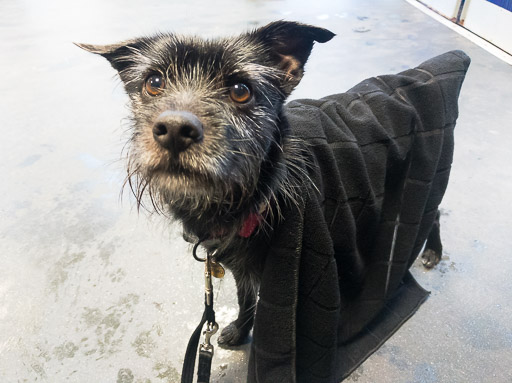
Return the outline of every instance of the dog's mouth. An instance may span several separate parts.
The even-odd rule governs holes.
[[[202,190],[208,190],[211,192],[212,188],[222,185],[223,189],[241,181],[239,171],[231,158],[220,155],[215,156],[204,152],[204,149],[198,143],[196,148],[189,148],[188,152],[183,152],[176,155],[167,151],[159,153],[157,161],[153,155],[153,161],[142,165],[139,170],[138,175],[145,179],[149,186],[160,192],[171,192],[176,195],[185,194],[191,195],[196,194]]]
[[[157,167],[146,172],[150,179],[161,178],[175,179],[182,183],[183,186],[185,186],[184,182],[188,182],[189,184],[208,183],[212,181],[209,176],[195,169],[185,166],[181,163],[176,161],[168,164],[164,166]]]
[[[227,153],[218,153],[214,154],[207,144],[194,144],[194,146],[183,152],[175,152],[164,150],[159,150],[157,155],[158,159],[155,164],[147,164],[146,168],[149,173],[164,175],[177,178],[190,180],[195,179],[210,182],[216,179],[228,176],[226,170],[232,162]]]

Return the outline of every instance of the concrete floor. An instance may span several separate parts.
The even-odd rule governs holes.
[[[0,1],[0,197],[0,382],[92,382],[143,383],[178,382],[187,340],[201,315],[202,266],[192,260],[189,247],[181,240],[179,230],[159,217],[137,212],[127,191],[119,198],[124,172],[120,155],[126,134],[126,96],[108,63],[75,47],[71,42],[108,43],[165,29],[208,36],[231,34],[278,19],[299,20],[328,28],[339,35],[328,44],[315,46],[305,78],[293,96],[314,98],[345,90],[366,77],[399,71],[450,49],[463,49],[474,59],[461,94],[454,166],[448,191],[443,203],[442,232],[446,252],[440,265],[428,272],[416,264],[412,273],[433,294],[417,313],[388,342],[345,381],[361,383],[512,382],[512,202],[512,106],[512,68],[401,0],[242,1],[189,2],[84,0],[72,2]],[[215,382],[244,382],[248,345],[236,351],[217,349],[213,374]],[[229,276],[215,285],[218,319],[222,328],[237,315],[234,283]]]

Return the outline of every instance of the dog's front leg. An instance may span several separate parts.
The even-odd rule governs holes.
[[[246,275],[238,275],[234,271],[235,283],[236,281],[239,310],[238,318],[223,329],[218,339],[219,345],[228,346],[237,346],[245,343],[254,322],[254,315],[256,303],[256,287]]]

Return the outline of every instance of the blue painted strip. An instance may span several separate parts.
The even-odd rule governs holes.
[[[512,12],[512,0],[486,0],[505,9]]]

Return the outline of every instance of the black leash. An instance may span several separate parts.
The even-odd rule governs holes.
[[[215,320],[215,313],[213,307],[213,293],[212,276],[221,277],[225,274],[221,265],[216,263],[212,254],[208,252],[205,258],[198,257],[196,251],[202,240],[200,240],[195,245],[193,249],[193,255],[195,259],[201,262],[205,262],[205,308],[201,320],[199,324],[192,334],[187,347],[183,365],[181,383],[192,383],[199,340],[203,326],[206,322],[206,328],[203,333],[205,337],[203,342],[199,347],[199,358],[197,375],[198,377],[197,383],[209,383],[211,371],[211,364],[214,352],[214,348],[210,341],[211,336],[215,334],[218,329],[218,325]]]

